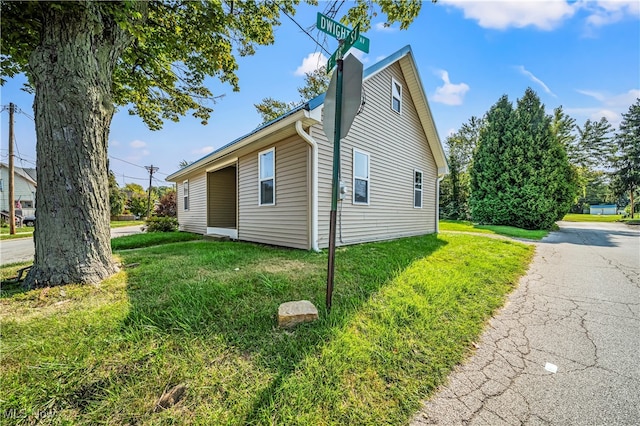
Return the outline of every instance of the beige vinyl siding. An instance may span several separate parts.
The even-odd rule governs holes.
[[[275,205],[258,206],[258,155],[263,149],[239,158],[238,180],[239,184],[239,209],[238,238],[242,240],[305,249],[310,249],[309,233],[309,163],[310,151],[308,145],[296,135],[275,144]]]
[[[188,180],[189,184],[189,209],[184,211],[184,186],[181,180],[177,185],[178,216],[179,224],[179,229],[183,231],[201,234],[206,234],[207,207],[206,202],[206,173],[202,172],[191,175],[182,180]]]
[[[225,167],[225,168],[212,172],[207,173],[207,187],[208,195],[207,200],[208,204],[207,213],[208,211],[207,227],[226,228],[236,229],[237,204],[236,183],[236,167]]]
[[[401,70],[399,64],[395,63],[379,72],[365,82],[367,101],[363,112],[356,117],[348,136],[341,142],[341,166],[342,180],[348,188],[345,199],[338,207],[338,221],[342,229],[342,243],[339,228],[337,234],[338,244],[346,244],[436,232],[435,213],[437,168]],[[312,127],[312,135],[319,144],[319,247],[328,246],[333,146],[326,138],[319,124]],[[353,147],[370,155],[370,186],[369,205],[353,205]],[[423,207],[417,210],[413,205],[414,173],[417,169],[423,172]],[[391,110],[391,85],[392,77],[402,85],[402,114]]]

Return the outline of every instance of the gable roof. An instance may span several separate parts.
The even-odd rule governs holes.
[[[21,168],[14,165],[14,173],[27,181],[33,185],[37,185],[37,178],[36,169],[32,168]],[[0,163],[0,166],[8,169],[8,165],[4,163]]]
[[[448,173],[448,168],[445,153],[436,128],[410,45],[408,45],[364,70],[363,81],[367,80],[398,61],[407,83],[408,89],[414,102],[419,118],[435,160],[439,175]],[[238,149],[276,132],[302,118],[312,119],[310,113],[323,105],[326,93],[324,93],[296,107],[279,117],[261,125],[252,131],[234,140],[168,176],[166,181],[176,181],[202,167],[209,164]],[[313,122],[320,122],[316,118]]]

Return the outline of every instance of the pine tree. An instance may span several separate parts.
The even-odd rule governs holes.
[[[569,164],[564,147],[554,135],[550,117],[545,114],[544,107],[533,90],[527,89],[515,109],[504,95],[487,114],[486,125],[480,136],[479,146],[474,157],[471,178],[471,207],[473,220],[482,223],[514,226],[527,229],[548,229],[568,212],[576,192],[575,176]]]
[[[504,147],[509,144],[512,136],[513,118],[513,107],[505,94],[488,112],[485,118],[485,125],[481,130],[477,148],[473,157],[473,162],[470,174],[471,188],[470,206],[472,218],[475,222],[490,224],[506,224],[509,218],[505,206],[504,191],[508,186],[508,176],[503,168],[506,159],[502,158],[505,153]]]
[[[618,193],[626,192],[630,195],[631,205],[631,217],[634,218],[634,199],[636,194],[640,188],[640,98],[637,98],[635,103],[630,107],[628,112],[622,115],[623,119],[614,138],[616,145],[616,152],[612,159],[612,165],[615,170],[613,173],[617,185]]]

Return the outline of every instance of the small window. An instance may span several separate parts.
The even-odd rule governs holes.
[[[184,211],[189,210],[189,182],[190,181],[186,180],[183,183],[183,195],[184,207]]]
[[[363,152],[358,150],[354,149],[353,154],[353,204],[369,204],[369,154]]]
[[[270,149],[259,153],[259,205],[275,205],[275,148]]]
[[[392,79],[392,109],[398,113],[402,113],[402,88],[401,84],[394,79]]]
[[[423,172],[416,170],[414,172],[414,208],[422,208],[422,204],[423,182]]]

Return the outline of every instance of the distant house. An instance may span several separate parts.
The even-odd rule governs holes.
[[[593,215],[616,215],[617,213],[617,207],[614,203],[613,205],[594,205],[590,206],[590,214]]]
[[[327,248],[329,240],[329,216],[331,201],[333,143],[325,135],[322,127],[324,94],[296,108],[172,174],[166,180],[177,183],[178,217],[181,230],[203,234],[223,234],[235,239],[303,249]],[[438,184],[448,170],[443,148],[438,135],[410,46],[407,46],[365,70],[363,84],[366,100],[363,111],[357,115],[348,135],[341,143],[341,179],[346,193],[338,207],[337,245],[342,245],[438,232]]]
[[[35,211],[35,196],[37,184],[37,180],[36,169],[30,168],[26,168],[14,167],[14,205],[17,210],[21,210],[23,216],[29,215],[33,215]],[[8,165],[0,162],[0,210],[9,211],[9,170]],[[20,215],[20,212],[15,213]]]

